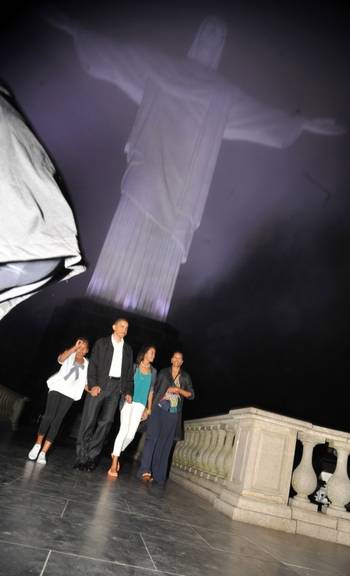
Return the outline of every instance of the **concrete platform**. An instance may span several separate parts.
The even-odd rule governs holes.
[[[135,465],[125,460],[118,480],[109,479],[106,474],[110,460],[104,456],[94,472],[73,471],[74,446],[57,445],[50,455],[46,466],[27,461],[27,454],[33,443],[32,433],[0,434],[0,576],[70,576],[150,576],[154,575],[201,576],[350,576],[350,548],[302,536],[288,534],[233,521],[212,508],[211,504],[171,481],[163,488],[153,484],[144,484],[136,478]]]

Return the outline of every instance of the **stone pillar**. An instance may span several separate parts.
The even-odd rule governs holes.
[[[331,502],[328,512],[331,514],[340,512],[347,514],[350,518],[350,514],[346,512],[345,507],[350,501],[350,482],[347,470],[347,466],[350,450],[350,443],[339,440],[335,440],[330,443],[331,447],[335,448],[337,452],[337,462],[335,471],[327,483],[327,494]]]
[[[257,409],[243,409],[239,412],[239,417],[235,421],[236,434],[232,454],[232,463],[219,496],[215,501],[214,506],[221,511],[235,519],[295,532],[295,523],[291,519],[291,512],[288,502],[296,439],[296,431],[294,426],[289,426],[288,419],[283,417],[268,419],[260,416],[261,412]]]
[[[315,509],[315,505],[310,502],[308,496],[313,493],[317,486],[317,478],[312,465],[312,460],[313,450],[316,444],[320,443],[320,437],[315,437],[313,434],[298,432],[298,439],[303,443],[303,452],[301,461],[295,470],[292,477],[292,485],[297,494],[291,501],[291,505],[300,505]]]
[[[192,464],[191,468],[193,468],[196,474],[200,469],[201,455],[205,445],[206,431],[206,427],[204,426],[200,426],[199,429],[199,433],[198,440],[194,449],[191,456],[192,460]]]
[[[210,471],[215,475],[221,478],[225,477],[224,476],[224,466],[225,458],[222,458],[223,454],[225,457],[225,451],[224,447],[227,434],[226,430],[221,427],[218,431],[218,437],[216,449],[212,456],[210,464]],[[231,455],[233,450],[232,442],[230,448]]]
[[[201,427],[197,425],[194,429],[194,438],[193,443],[188,455],[188,461],[189,469],[192,470],[195,466],[197,455],[198,448],[200,443]]]
[[[194,437],[194,428],[193,426],[189,426],[185,428],[185,435],[183,448],[182,448],[179,457],[180,455],[180,465],[187,467],[189,464],[188,456],[190,452],[193,445]]]
[[[184,443],[185,445],[185,440],[183,441],[178,441],[176,444],[173,455],[172,462],[173,465],[180,466],[181,464],[181,454]]]
[[[18,394],[9,388],[8,388],[0,384],[0,419],[4,419],[9,420],[14,431],[18,429],[18,422],[23,409],[25,405],[29,400],[29,399]]]
[[[202,436],[203,442],[200,448],[200,453],[198,461],[197,466],[201,471],[205,470],[205,468],[204,464],[206,452],[208,450],[211,440],[211,428],[210,426],[207,426],[203,427],[203,434]]]
[[[203,465],[204,471],[210,473],[211,463],[213,453],[215,452],[218,439],[218,426],[212,426],[210,432],[211,439],[209,445],[203,458]]]
[[[219,477],[223,478],[227,478],[230,473],[232,468],[233,450],[233,445],[235,433],[233,425],[225,425],[225,440],[224,445],[217,457],[215,464]]]

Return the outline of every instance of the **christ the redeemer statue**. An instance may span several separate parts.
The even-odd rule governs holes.
[[[126,145],[127,167],[121,183],[121,198],[88,288],[90,294],[129,310],[133,310],[154,318],[166,319],[180,265],[186,261],[194,232],[200,224],[219,152],[222,139],[247,141],[280,148],[291,145],[304,130],[327,135],[336,135],[344,131],[330,119],[310,120],[298,114],[291,114],[263,105],[223,78],[216,72],[225,42],[226,30],[225,24],[216,18],[208,18],[203,22],[185,59],[176,59],[135,44],[120,44],[114,39],[108,39],[63,21],[55,21],[54,25],[66,31],[72,36],[81,63],[91,76],[113,83],[126,93],[139,107],[135,121]]]

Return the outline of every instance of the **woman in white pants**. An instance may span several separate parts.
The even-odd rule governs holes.
[[[114,444],[112,455],[112,463],[107,475],[117,478],[119,474],[120,465],[119,460],[120,455],[133,440],[141,420],[147,419],[151,412],[154,385],[157,373],[152,364],[155,358],[156,350],[154,346],[145,346],[139,351],[134,369],[134,392],[132,403],[124,402],[120,414],[120,428]]]

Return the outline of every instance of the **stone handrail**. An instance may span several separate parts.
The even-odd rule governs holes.
[[[29,399],[18,394],[12,390],[0,384],[0,420],[8,420],[11,424],[13,430],[18,430],[18,422],[23,409],[27,401]]]
[[[347,466],[350,449],[350,434],[314,425],[307,422],[250,407],[231,411],[225,415],[185,421],[185,440],[177,443],[172,459],[171,478],[211,501],[216,508],[234,519],[281,530],[292,532],[350,545],[350,515],[346,507],[350,500],[350,482],[347,471]],[[320,506],[310,500],[310,495],[314,493],[317,486],[317,479],[312,463],[313,449],[317,445],[326,443],[336,451],[337,461],[336,468],[327,485],[327,495],[331,502],[329,506]],[[293,470],[297,440],[302,443],[302,458],[297,467]],[[291,485],[295,494],[291,498]]]

